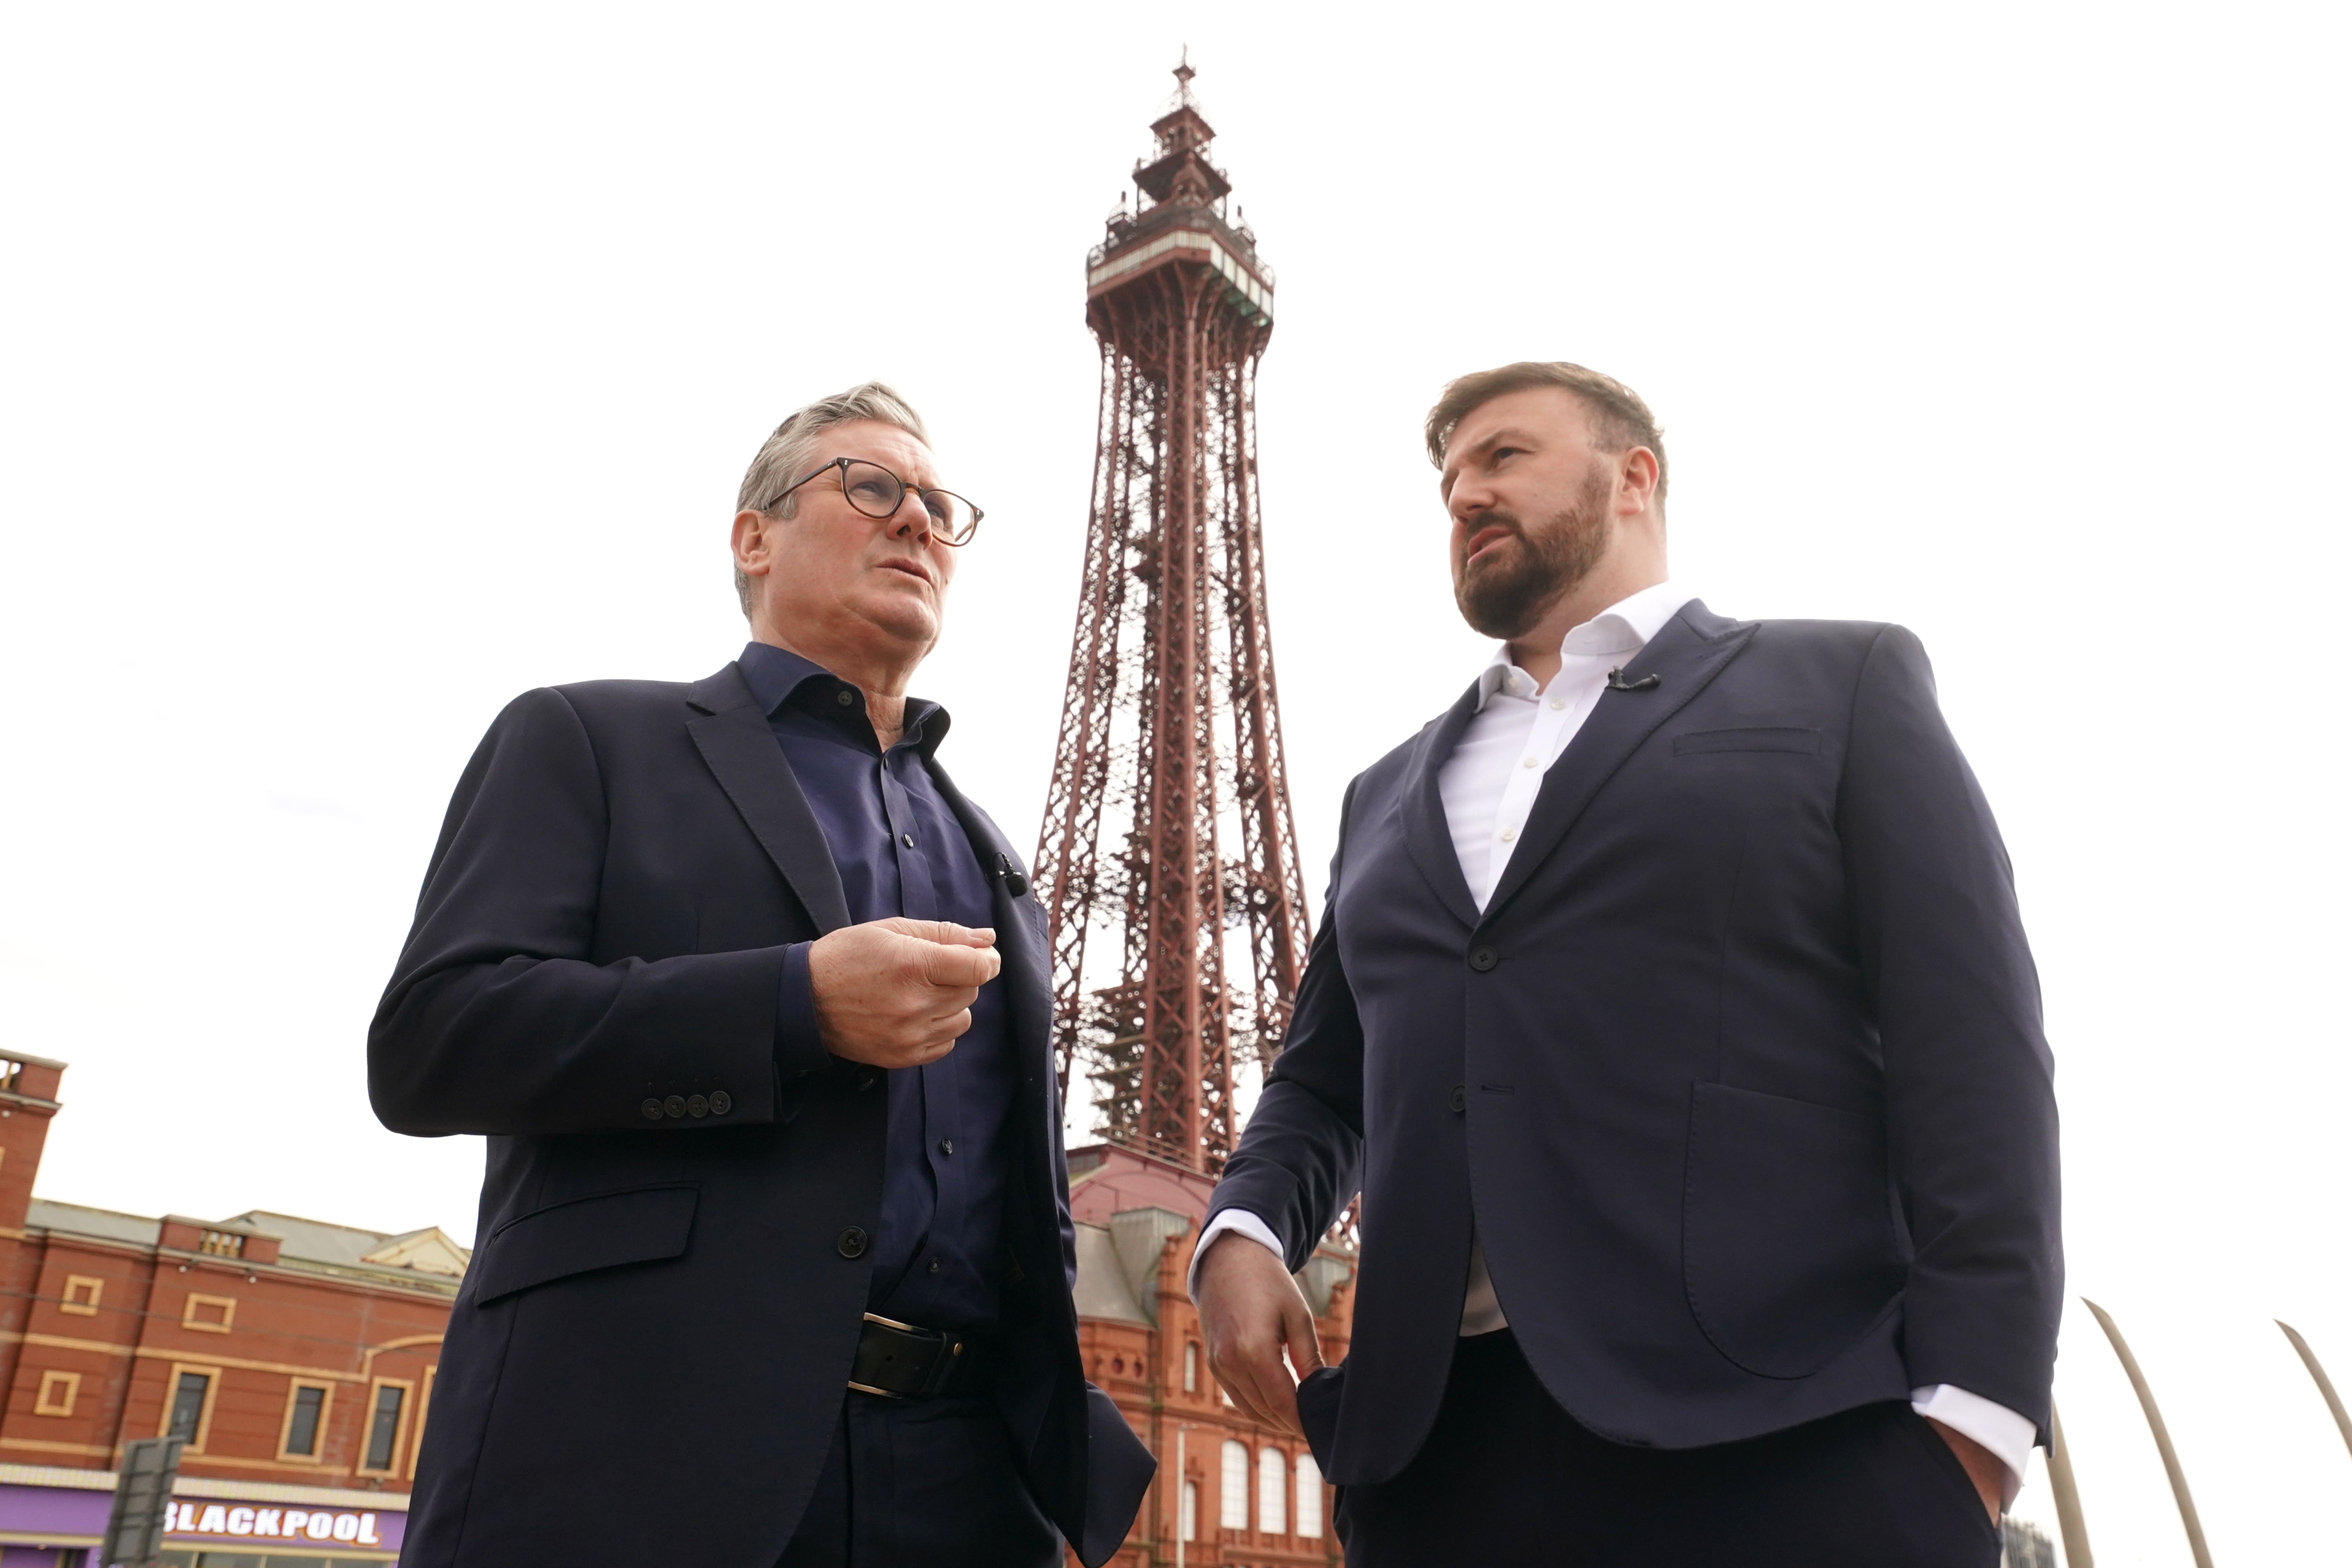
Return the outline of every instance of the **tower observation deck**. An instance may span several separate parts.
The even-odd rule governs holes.
[[[1197,1170],[1219,1170],[1235,1138],[1232,1102],[1235,1050],[1269,1056],[1280,1046],[1307,955],[1308,927],[1284,766],[1266,609],[1256,465],[1255,374],[1272,330],[1275,281],[1208,151],[1214,133],[1192,92],[1192,68],[1180,63],[1176,97],[1151,126],[1153,150],[1135,165],[1136,207],[1121,203],[1087,261],[1087,319],[1100,345],[1102,383],[1089,523],[1065,707],[1036,866],[1054,953],[1055,1050],[1065,1089],[1076,1071],[1094,1080],[1107,1139]]]

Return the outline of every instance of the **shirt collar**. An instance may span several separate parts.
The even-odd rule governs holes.
[[[1567,632],[1559,647],[1563,659],[1574,657],[1629,657],[1639,652],[1693,596],[1669,581],[1641,589]],[[1509,644],[1500,645],[1478,677],[1477,710],[1482,710],[1517,669],[1510,656]]]
[[[828,721],[853,721],[866,741],[873,739],[862,691],[809,659],[782,647],[756,641],[747,644],[738,662],[746,683],[760,709],[772,719],[789,703]],[[906,701],[901,744],[912,740],[927,758],[935,751],[948,731],[950,718],[944,708],[931,700],[910,697]],[[836,695],[844,690],[853,695],[851,703],[840,704]]]

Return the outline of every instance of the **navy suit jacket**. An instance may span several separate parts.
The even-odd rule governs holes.
[[[831,1441],[866,1302],[883,1179],[886,1100],[877,1073],[843,1061],[781,1082],[772,1055],[784,949],[848,923],[843,889],[818,824],[735,664],[699,683],[597,682],[526,693],[495,721],[457,786],[409,938],[370,1032],[370,1091],[379,1117],[396,1131],[489,1135],[478,1249],[455,1304],[436,1380],[403,1559],[414,1568],[565,1562],[673,1562],[772,1568],[798,1523]],[[1034,1494],[1088,1565],[1118,1548],[1154,1465],[1112,1403],[1083,1379],[1072,1295],[1075,1259],[1056,1081],[1049,1061],[1049,973],[1042,910],[995,880],[996,922],[1019,1073],[1005,1204],[1004,1358],[997,1396]],[[994,825],[934,767],[936,781],[985,864],[1021,862]],[[641,1107],[674,1095],[707,1113],[648,1121]]]
[[[1486,910],[1466,889],[1439,797],[1438,772],[1475,710],[1474,691],[1349,785],[1329,898],[1285,1046],[1212,1205],[1253,1211],[1276,1227],[1295,1269],[1361,1183],[1361,1264],[1348,1361],[1301,1386],[1301,1410],[1333,1482],[1376,1483],[1397,1474],[1423,1442],[1448,1376],[1475,1221],[1501,1305],[1536,1375],[1577,1421],[1620,1442],[1676,1448],[1737,1440],[1947,1382],[2046,1424],[2062,1288],[2055,1111],[2036,979],[1995,822],[1938,711],[1924,650],[1902,627],[1854,623],[1733,623],[1693,602],[1633,659],[1552,767]]]

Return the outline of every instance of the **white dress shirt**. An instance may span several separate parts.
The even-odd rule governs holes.
[[[1473,899],[1483,911],[1506,869],[1547,774],[1599,702],[1612,670],[1625,667],[1692,597],[1669,582],[1633,594],[1566,633],[1560,645],[1560,669],[1542,689],[1512,661],[1507,643],[1498,648],[1478,679],[1478,707],[1439,773],[1439,792],[1456,856]],[[1977,1440],[2000,1458],[2011,1472],[2006,1494],[2013,1498],[2035,1437],[2032,1423],[2002,1406],[1947,1384],[1913,1390],[1913,1409]],[[1491,1332],[1508,1326],[1487,1270],[1481,1243],[1474,1232],[1459,1332],[1465,1336]],[[1200,1259],[1220,1235],[1232,1230],[1281,1254],[1281,1243],[1260,1215],[1228,1208],[1203,1233],[1192,1265],[1195,1282]]]

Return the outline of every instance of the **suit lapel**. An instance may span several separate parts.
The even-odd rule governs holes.
[[[850,924],[844,889],[824,833],[738,667],[733,663],[689,689],[689,701],[703,713],[687,723],[693,742],[731,803],[824,934]]]
[[[1474,683],[1447,712],[1423,731],[1407,773],[1402,807],[1404,836],[1409,854],[1443,904],[1468,929],[1479,924],[1479,910],[1466,883],[1447,822],[1439,786],[1440,772],[1478,708],[1478,686]]]
[[[1489,921],[1498,914],[1527,882],[1624,761],[1673,714],[1697,695],[1744,647],[1757,627],[1716,616],[1695,600],[1681,610],[1624,668],[1629,681],[1656,675],[1657,686],[1636,690],[1605,689],[1594,710],[1546,776],[1524,830],[1485,911]]]

